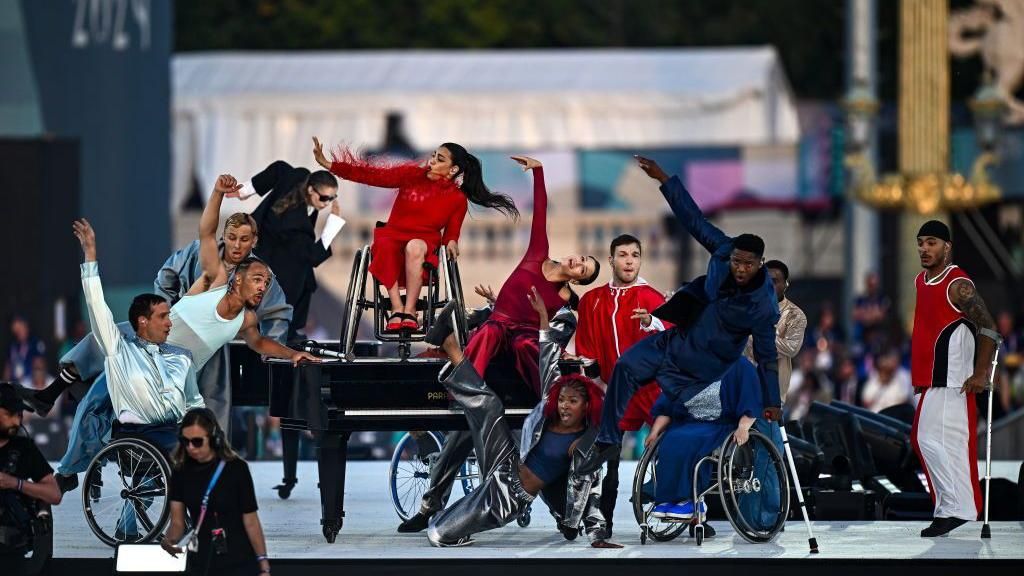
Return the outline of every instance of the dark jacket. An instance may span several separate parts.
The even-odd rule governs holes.
[[[742,356],[749,337],[753,335],[753,348],[766,406],[781,407],[779,393],[775,325],[780,315],[776,296],[770,278],[763,267],[747,286],[738,287],[731,278],[730,259],[734,240],[707,220],[677,176],[673,176],[660,187],[678,221],[711,255],[706,274],[680,288],[681,297],[702,303],[704,308],[689,321],[685,337],[679,340],[678,350],[673,350],[666,361],[673,362],[680,371],[701,382],[713,382],[721,379],[730,366]],[[673,318],[662,318],[674,322]]]
[[[276,161],[251,179],[255,192],[262,196],[269,194],[252,214],[258,225],[259,240],[254,250],[255,255],[267,262],[281,286],[289,303],[294,304],[306,293],[313,293],[317,287],[313,269],[328,258],[331,254],[316,237],[314,229],[318,213],[309,213],[305,202],[301,201],[279,214],[274,212],[273,205],[297,187],[304,191],[310,173],[307,169],[294,167],[283,161]]]

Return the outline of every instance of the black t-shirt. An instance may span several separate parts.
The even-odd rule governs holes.
[[[11,438],[4,446],[0,447],[0,471],[10,474],[18,478],[38,482],[47,476],[53,473],[53,469],[49,465],[40,451],[31,439],[20,436]]]
[[[38,482],[54,472],[31,439],[19,436],[10,439],[0,449],[0,470],[22,480]],[[22,530],[26,528],[37,508],[39,502],[23,494],[10,490],[1,490],[0,495],[0,526]],[[23,546],[29,546],[30,539],[7,541],[13,549],[0,543],[0,557],[6,557],[9,553],[19,557],[23,551]],[[27,539],[27,533],[23,533]]]
[[[251,565],[255,566],[255,554],[243,524],[243,514],[258,511],[253,482],[247,463],[240,458],[226,462],[223,472],[211,492],[205,518],[199,532],[198,550],[196,559],[199,566],[198,573],[203,574],[209,561],[210,573],[215,573],[213,569]],[[198,522],[202,499],[220,460],[216,459],[203,465],[187,459],[181,470],[174,470],[171,481],[170,497],[172,501],[184,502],[193,523]],[[212,554],[211,529],[222,528],[226,534],[227,553],[223,555]]]

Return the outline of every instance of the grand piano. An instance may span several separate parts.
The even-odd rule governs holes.
[[[271,416],[281,417],[282,428],[312,431],[316,441],[322,512],[322,532],[328,542],[334,542],[344,521],[344,492],[348,442],[352,431],[466,430],[467,424],[457,405],[453,406],[443,385],[436,379],[444,364],[444,360],[412,358],[406,359],[372,357],[376,343],[361,343],[355,360],[326,359],[320,364],[305,364],[294,367],[287,360],[262,359],[243,345],[232,345],[232,397],[237,405],[269,405]],[[486,380],[503,400],[511,427],[518,428],[538,400],[523,384],[511,362],[496,359],[487,371]],[[579,362],[565,361],[561,365],[563,373],[579,372]],[[325,349],[338,350],[338,342],[320,342]]]

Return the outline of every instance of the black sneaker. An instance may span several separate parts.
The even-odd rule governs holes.
[[[943,536],[947,534],[951,531],[967,522],[967,520],[956,518],[948,518],[936,517],[930,526],[924,529],[920,533],[921,537],[934,537]]]
[[[77,474],[64,475],[65,474],[55,474],[56,481],[62,493],[66,493],[75,490],[79,484]]]
[[[397,530],[400,533],[415,533],[423,531],[427,528],[429,520],[429,516],[421,512],[420,511],[400,524]]]
[[[27,410],[36,414],[40,417],[46,417],[53,407],[53,404],[37,397],[38,391],[34,389],[21,386],[13,386],[16,394],[25,406]]]

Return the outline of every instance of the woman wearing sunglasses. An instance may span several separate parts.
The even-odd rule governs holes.
[[[189,559],[189,573],[221,576],[270,574],[263,531],[258,516],[253,482],[248,466],[231,448],[212,411],[201,407],[185,413],[179,428],[179,445],[171,456],[174,469],[170,485],[171,523],[160,546],[173,555],[186,552],[192,555]],[[186,537],[186,509],[191,523],[191,529]]]
[[[515,219],[519,214],[511,197],[489,190],[483,180],[481,162],[462,146],[454,143],[444,143],[435,150],[426,162],[407,162],[388,165],[370,162],[345,149],[334,152],[332,161],[327,159],[318,138],[313,138],[315,159],[323,167],[343,179],[376,187],[397,189],[398,193],[385,226],[374,229],[369,272],[388,290],[392,313],[386,328],[389,332],[412,331],[419,329],[416,307],[419,292],[428,275],[423,264],[438,265],[437,249],[444,246],[450,259],[456,259],[459,253],[458,240],[469,203],[497,210]],[[405,287],[408,296],[403,304],[400,294],[400,287]]]
[[[293,314],[289,329],[288,341],[294,340],[306,324],[311,296],[317,287],[313,269],[330,257],[330,244],[345,224],[340,214],[340,207],[337,199],[338,181],[330,172],[323,170],[312,172],[304,168],[294,167],[283,161],[276,161],[254,177],[239,190],[238,198],[245,199],[255,194],[266,197],[252,214],[260,232],[259,242],[253,248],[253,253],[269,265],[284,292],[287,303],[293,307]],[[316,238],[314,229],[319,211],[329,207],[330,211],[320,237]]]

